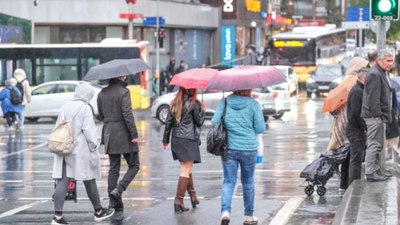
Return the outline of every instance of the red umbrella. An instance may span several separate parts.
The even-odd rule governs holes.
[[[279,70],[273,66],[265,66],[248,65],[244,66],[240,66],[218,72],[218,74],[211,79],[208,84],[207,89],[212,90],[219,90],[228,91],[248,89],[261,88],[281,83],[286,81],[285,75]]]
[[[214,69],[206,68],[193,68],[195,69],[190,69],[182,72],[173,76],[172,80],[170,81],[169,85],[174,85],[182,87],[186,89],[205,89],[210,79],[218,73],[218,71]]]

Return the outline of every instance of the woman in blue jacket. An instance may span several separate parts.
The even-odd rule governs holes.
[[[231,204],[236,183],[239,164],[241,171],[241,180],[243,189],[244,207],[244,225],[257,224],[259,219],[253,216],[254,208],[254,198],[255,194],[254,179],[254,174],[257,155],[258,143],[256,138],[256,134],[264,133],[265,127],[265,123],[261,108],[258,102],[251,97],[251,89],[247,90],[237,90],[227,97],[227,106],[225,120],[225,126],[227,130],[228,138],[228,146],[227,161],[222,160],[224,175],[224,179],[222,187],[221,200],[221,225],[226,225],[230,223],[229,215],[231,211]],[[217,107],[216,111],[211,121],[213,126],[219,122],[223,113],[226,101],[222,100]]]
[[[14,130],[13,124],[15,123],[17,117],[21,111],[21,104],[13,104],[11,101],[11,89],[13,89],[17,91],[17,92],[21,94],[19,90],[15,87],[16,83],[15,79],[9,79],[11,80],[6,80],[5,84],[6,86],[0,93],[0,100],[2,103],[1,105],[3,113],[3,116],[6,120],[9,127],[9,130],[12,131]]]

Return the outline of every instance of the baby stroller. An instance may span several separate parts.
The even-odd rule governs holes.
[[[317,195],[321,196],[325,195],[326,191],[325,185],[328,180],[332,177],[335,171],[337,171],[338,166],[345,160],[350,149],[350,147],[348,143],[337,149],[321,154],[320,157],[315,160],[304,168],[304,169],[300,174],[300,178],[306,178],[307,185],[305,188],[305,193],[309,196],[313,194],[315,186],[317,186]]]

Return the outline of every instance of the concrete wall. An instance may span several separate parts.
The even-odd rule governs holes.
[[[17,16],[31,20],[38,24],[66,24],[121,25],[127,23],[127,19],[119,19],[119,13],[128,13],[129,7],[123,0],[39,0],[39,4],[35,7],[32,0],[1,0],[0,12],[10,15]],[[167,26],[171,26],[215,28],[219,26],[218,19],[220,16],[218,8],[214,8],[203,4],[196,5],[164,1],[159,1],[159,15],[166,19]],[[143,14],[143,16],[157,16],[157,1],[151,0],[139,0],[133,7],[133,12]],[[138,18],[135,23],[142,24]]]

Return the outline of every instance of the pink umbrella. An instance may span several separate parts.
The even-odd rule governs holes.
[[[218,71],[214,69],[206,68],[195,68],[193,69],[187,70],[173,76],[172,80],[170,81],[169,85],[174,85],[182,87],[186,89],[205,89],[210,79],[218,73]]]
[[[208,84],[207,89],[212,90],[219,90],[228,91],[248,89],[259,88],[265,87],[281,83],[286,82],[286,78],[282,72],[276,68],[272,66],[266,66],[247,65],[243,66],[240,66],[218,72],[218,74],[211,79]]]

